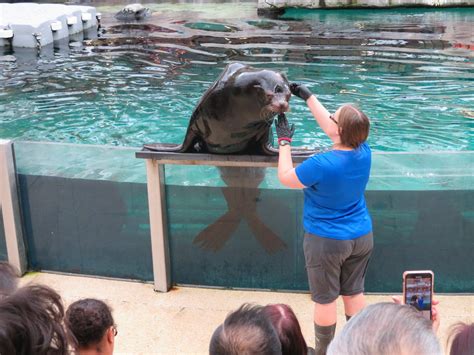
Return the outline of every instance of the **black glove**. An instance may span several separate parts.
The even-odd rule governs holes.
[[[278,119],[276,120],[275,121],[276,131],[278,138],[279,145],[281,141],[286,141],[291,142],[295,129],[294,124],[290,125],[289,125],[285,114],[283,113],[282,113],[278,115]]]
[[[290,90],[292,94],[301,98],[306,101],[307,100],[308,100],[311,95],[313,95],[311,91],[304,85],[303,84],[291,83],[290,86]]]

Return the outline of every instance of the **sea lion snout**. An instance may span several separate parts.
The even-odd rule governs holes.
[[[272,111],[278,113],[278,114],[286,112],[289,110],[289,105],[287,101],[281,100],[275,103],[273,102],[271,103],[270,108]]]

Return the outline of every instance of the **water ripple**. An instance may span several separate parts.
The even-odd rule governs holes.
[[[219,11],[228,11],[227,16],[216,16],[214,8],[198,14],[187,8],[181,12],[163,11],[144,24],[118,24],[106,13],[104,17],[105,32],[98,38],[74,43],[67,52],[57,51],[50,56],[46,51],[38,58],[33,54],[20,51],[0,57],[0,138],[10,138],[128,146],[139,146],[145,142],[161,142],[180,143],[184,136],[190,115],[199,99],[228,63],[237,61],[257,67],[284,71],[290,80],[306,83],[332,112],[345,101],[359,104],[372,120],[370,141],[374,149],[390,151],[446,150],[474,150],[474,60],[472,28],[474,9],[462,9],[438,12],[413,10],[387,12],[381,11],[288,11],[281,19],[263,20],[244,12],[248,18],[236,16],[236,11],[219,4]],[[295,144],[313,147],[330,144],[327,138],[318,128],[302,100],[292,99],[288,118],[295,123],[297,130]]]

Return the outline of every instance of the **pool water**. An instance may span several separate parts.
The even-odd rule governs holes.
[[[256,2],[212,3],[149,4],[154,13],[146,22],[131,24],[118,23],[112,16],[122,6],[103,3],[92,4],[103,14],[103,27],[97,38],[93,36],[66,44],[47,47],[37,56],[34,50],[4,51],[0,59],[0,138],[23,140],[138,147],[147,142],[180,143],[183,139],[190,116],[200,97],[229,63],[238,62],[285,72],[290,81],[305,83],[332,112],[343,103],[351,102],[360,106],[372,120],[372,126],[369,140],[374,150],[413,152],[431,150],[474,151],[474,8],[442,9],[354,10],[288,10],[281,18],[271,19],[256,16]],[[296,125],[295,145],[313,147],[328,145],[329,141],[318,128],[303,101],[293,97],[288,119]]]

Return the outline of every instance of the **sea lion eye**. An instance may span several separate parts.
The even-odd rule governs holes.
[[[284,91],[282,87],[279,85],[277,85],[274,90],[275,93],[282,93]]]

